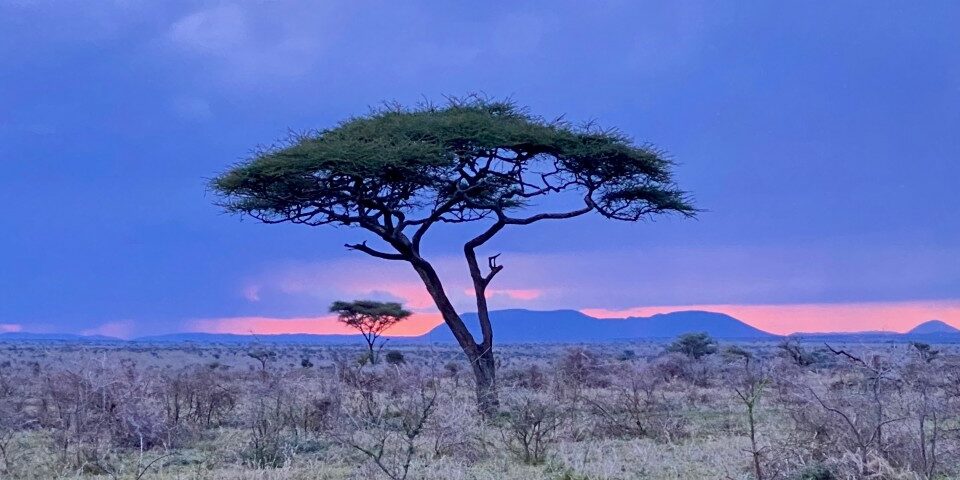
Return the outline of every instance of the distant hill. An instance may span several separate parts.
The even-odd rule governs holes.
[[[829,332],[821,332],[793,333],[792,337],[811,339],[816,339],[820,341],[840,341],[893,343],[911,341],[917,341],[951,343],[960,343],[960,330],[940,320],[931,320],[922,323],[905,333],[901,333],[890,331]]]
[[[43,341],[66,342],[120,342],[124,340],[118,338],[99,335],[85,335],[58,333],[41,333],[19,332],[5,332],[0,334],[0,341]]]
[[[609,341],[645,338],[653,339],[672,338],[683,333],[704,331],[717,338],[734,339],[753,339],[774,338],[775,336],[750,326],[732,317],[721,313],[698,311],[681,311],[645,317],[633,317],[618,319],[598,319],[574,310],[536,311],[514,309],[490,312],[496,341],[505,343],[544,342],[560,343]],[[432,342],[453,342],[454,338],[446,325],[439,325],[422,337]],[[463,315],[465,323],[475,336],[479,336],[479,322],[475,313]]]
[[[673,337],[688,332],[703,331],[717,338],[738,339],[769,338],[777,336],[763,331],[731,316],[721,313],[705,311],[678,311],[669,313],[657,314],[650,317],[633,317],[626,319],[638,321],[641,328],[637,336],[658,338]]]
[[[931,320],[920,324],[915,327],[906,333],[909,335],[926,335],[949,334],[960,334],[960,330],[940,320]]]

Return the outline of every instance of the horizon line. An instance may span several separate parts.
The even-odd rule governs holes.
[[[601,308],[572,308],[536,309],[514,306],[492,309],[491,312],[504,310],[553,311],[575,311],[604,321],[634,317],[647,318],[655,315],[688,311],[701,311],[725,314],[750,326],[771,334],[783,336],[802,334],[886,332],[905,333],[914,327],[930,320],[938,320],[960,329],[960,300],[933,300],[929,301],[823,303],[767,304],[698,304],[634,307],[617,309]],[[20,324],[0,323],[0,332],[93,336],[98,335],[123,339],[190,333],[253,335],[307,334],[318,335],[353,335],[353,331],[338,323],[335,317],[328,315],[307,317],[288,317],[250,316],[212,318],[185,321],[182,328],[160,333],[135,334],[136,326],[134,321],[111,322],[75,333],[51,331],[29,331]],[[438,312],[417,312],[410,319],[387,332],[388,336],[401,338],[422,336],[444,323]]]

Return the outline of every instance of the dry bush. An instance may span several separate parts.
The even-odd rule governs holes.
[[[602,362],[598,355],[589,349],[582,347],[573,347],[568,349],[557,362],[556,371],[559,376],[558,383],[579,391],[585,388],[602,388],[610,384],[607,375],[608,368]]]
[[[652,371],[665,380],[670,381],[677,380],[701,387],[706,387],[710,385],[711,381],[715,381],[719,365],[712,355],[698,359],[681,353],[671,352],[662,355],[653,360],[651,364]]]
[[[544,462],[550,445],[558,439],[560,429],[567,419],[560,404],[545,395],[519,391],[514,391],[505,396],[502,414],[497,420],[504,447],[515,455],[526,464],[539,464]]]
[[[587,400],[588,410],[595,419],[595,433],[602,438],[642,438],[647,437],[666,442],[676,441],[687,436],[686,421],[678,412],[674,401],[666,395],[665,389],[667,381],[650,367],[626,367],[617,374],[609,388],[595,391]]]
[[[382,473],[392,480],[403,480],[407,478],[415,461],[429,450],[423,437],[437,404],[438,391],[435,379],[414,368],[391,368],[380,370],[368,370],[360,372],[354,382],[355,389],[346,392],[343,400],[341,424],[332,434],[339,442],[361,452]],[[432,451],[436,452],[436,443]]]

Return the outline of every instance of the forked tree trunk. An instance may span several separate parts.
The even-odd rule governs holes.
[[[450,329],[467,358],[473,370],[476,384],[477,406],[483,416],[489,418],[496,414],[499,407],[499,402],[496,381],[496,365],[494,352],[492,346],[492,337],[486,339],[482,344],[478,344],[447,297],[437,273],[429,263],[421,259],[416,259],[411,262],[437,306],[445,322]]]

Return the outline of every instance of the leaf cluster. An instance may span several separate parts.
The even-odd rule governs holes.
[[[359,225],[375,231],[436,222],[464,222],[493,216],[504,217],[509,212],[528,205],[533,198],[576,189],[590,209],[610,218],[633,221],[651,213],[674,212],[692,216],[696,211],[671,179],[671,161],[650,146],[637,146],[616,130],[603,130],[590,125],[577,127],[560,119],[547,122],[510,102],[470,97],[452,100],[441,106],[428,104],[410,108],[393,105],[347,120],[328,130],[295,136],[278,147],[265,149],[212,180],[212,188],[220,194],[220,203],[227,211],[248,214],[266,222]]]

